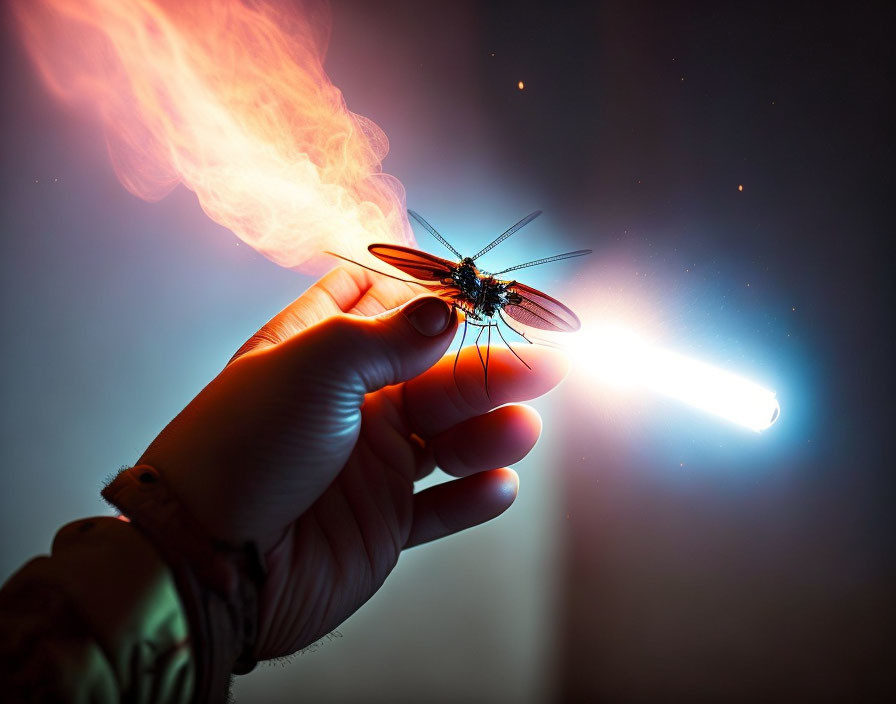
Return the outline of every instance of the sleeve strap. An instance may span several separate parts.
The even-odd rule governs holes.
[[[172,571],[190,626],[196,673],[195,702],[226,702],[232,673],[243,674],[252,670],[256,664],[253,655],[258,623],[258,593],[264,581],[265,569],[256,545],[252,543],[239,547],[228,545],[208,537],[164,483],[157,470],[149,465],[139,465],[122,471],[102,492],[103,497],[126,516],[153,544]]]

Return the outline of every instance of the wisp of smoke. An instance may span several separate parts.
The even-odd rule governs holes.
[[[404,191],[398,181],[380,171],[389,144],[383,132],[369,120],[348,110],[341,92],[329,81],[322,65],[331,21],[325,5],[318,3],[286,3],[269,0],[216,0],[205,3],[170,0],[14,0],[12,7],[28,51],[47,86],[59,98],[102,119],[112,162],[121,183],[132,193],[151,202],[162,198],[181,182],[195,193],[206,214],[281,266],[314,270],[314,259],[327,249],[357,258],[371,241],[412,244],[413,237],[404,212]]]

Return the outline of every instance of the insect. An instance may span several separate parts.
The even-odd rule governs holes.
[[[468,325],[480,328],[474,343],[483,369],[486,390],[488,394],[488,373],[492,327],[496,330],[502,341],[520,362],[531,368],[506,340],[498,324],[499,320],[525,340],[532,343],[523,331],[511,324],[510,319],[524,327],[550,331],[571,332],[580,328],[580,321],[568,307],[542,292],[513,280],[504,280],[497,277],[510,272],[547,263],[588,254],[593,250],[578,250],[534,260],[491,273],[480,270],[475,263],[477,259],[491,250],[540,215],[541,211],[531,213],[504,232],[473,256],[464,257],[418,213],[409,209],[409,214],[456,257],[456,262],[409,247],[387,244],[371,244],[367,249],[377,258],[417,280],[412,281],[380,272],[376,272],[388,277],[421,285],[454,305],[464,313],[464,326],[460,346],[464,344]],[[482,353],[479,340],[487,333],[486,353]],[[340,255],[334,255],[372,271],[377,271]],[[459,348],[454,364],[455,373],[460,352]]]

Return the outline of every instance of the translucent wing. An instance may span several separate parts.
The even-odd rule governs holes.
[[[516,295],[511,297],[512,302],[508,302],[503,309],[504,313],[513,319],[526,326],[538,329],[563,332],[572,332],[578,330],[581,325],[579,319],[568,307],[544,293],[523,284],[516,283],[509,287],[508,291]]]
[[[368,247],[369,252],[382,261],[418,279],[424,280],[437,281],[450,277],[452,271],[457,267],[455,263],[416,249],[397,245],[373,244]]]
[[[475,260],[495,247],[523,227],[540,215],[543,212],[539,210],[531,213],[500,235],[488,245],[477,253],[471,259]]]
[[[543,264],[561,260],[590,254],[593,250],[588,249],[586,250],[578,250],[531,261],[526,263],[517,265],[492,274],[494,276],[521,269]]]

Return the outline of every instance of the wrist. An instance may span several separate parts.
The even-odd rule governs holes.
[[[255,643],[258,617],[258,594],[264,578],[264,568],[254,544],[231,546],[209,538],[164,483],[156,470],[148,465],[139,465],[122,472],[102,492],[104,498],[121,511],[155,546],[173,573],[189,621],[196,668],[196,701],[218,701],[226,698],[231,673],[241,674],[251,670],[255,663],[251,658]]]

